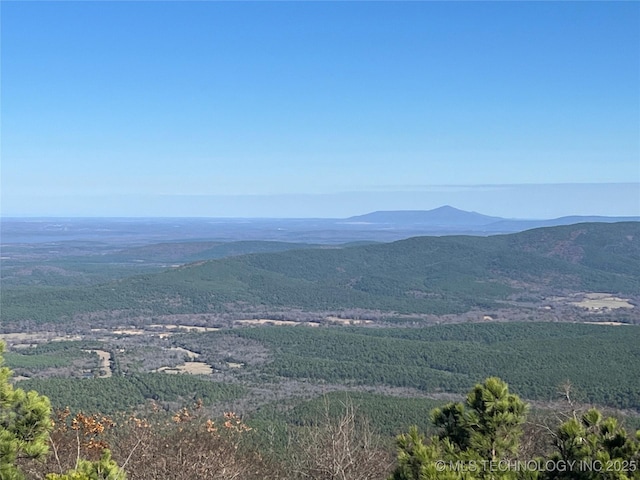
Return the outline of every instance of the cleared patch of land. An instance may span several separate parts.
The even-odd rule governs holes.
[[[203,362],[185,362],[187,363],[173,367],[162,367],[156,370],[158,372],[173,374],[178,374],[185,373],[195,375],[209,375],[213,373],[213,370],[211,366]]]
[[[4,333],[0,335],[0,339],[9,344],[34,344],[59,341],[70,341],[81,340],[83,336],[77,335],[65,335],[61,336],[51,332],[39,332],[35,333]]]
[[[140,328],[132,326],[122,327],[117,327],[113,329],[97,328],[91,329],[92,332],[116,335],[135,336],[140,336],[144,335],[153,336],[157,336],[160,338],[167,338],[177,333],[198,333],[211,332],[219,329],[216,327],[206,327],[190,325],[172,324],[153,324]]]
[[[180,347],[172,347],[168,350],[175,351],[177,351],[182,353],[189,357],[190,359],[194,359],[199,357],[201,355],[197,353],[187,349]]]
[[[154,324],[148,327],[153,328],[171,330],[179,330],[189,332],[207,332],[216,331],[220,328],[212,327],[207,327],[188,325],[182,325],[170,324],[166,325]]]
[[[584,322],[583,323],[587,324],[600,325],[611,326],[615,326],[630,325],[628,324],[627,324],[619,322]]]
[[[303,322],[299,322],[286,320],[258,319],[245,319],[243,320],[238,320],[234,323],[250,325],[273,325],[277,326],[290,325],[298,325]]]
[[[336,317],[334,316],[329,316],[325,319],[330,322],[335,323],[346,325],[358,325],[371,324],[374,323],[370,320],[353,319]]]
[[[112,330],[112,333],[118,335],[143,335],[147,332],[146,331],[142,329],[119,329],[115,330]]]
[[[112,376],[111,361],[111,355],[109,352],[102,350],[89,350],[89,351],[97,354],[99,358],[100,367],[102,371],[98,378],[107,378]]]
[[[111,353],[101,350],[94,350],[97,355],[99,356],[101,368],[104,373],[99,377],[106,378],[112,376],[112,372],[110,364],[111,358]]]
[[[635,308],[633,304],[629,303],[629,299],[620,298],[606,293],[585,293],[581,301],[570,302],[572,305],[592,311],[600,311],[606,309],[612,310],[615,309],[630,309]]]

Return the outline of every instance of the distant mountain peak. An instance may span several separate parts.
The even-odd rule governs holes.
[[[428,210],[429,211],[433,212],[440,211],[447,211],[464,212],[464,210],[459,209],[449,205],[443,205],[443,206],[435,208],[436,209]],[[470,212],[473,213],[475,212]]]
[[[349,222],[356,222],[380,224],[407,224],[424,225],[436,227],[447,226],[479,226],[486,225],[503,220],[502,218],[489,216],[456,208],[449,205],[445,205],[431,210],[409,210],[387,211],[378,211],[363,215],[351,217],[345,220]]]

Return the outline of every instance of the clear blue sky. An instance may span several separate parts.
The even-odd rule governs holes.
[[[429,209],[445,204],[489,214],[516,217],[551,217],[570,214],[640,215],[640,3],[636,2],[256,2],[15,2],[1,1],[2,43],[2,214],[8,216],[345,216],[383,209]]]

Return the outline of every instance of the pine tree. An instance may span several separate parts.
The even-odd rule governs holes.
[[[555,446],[558,450],[551,458],[552,464],[570,468],[552,470],[546,473],[546,478],[550,480],[597,480],[606,479],[617,480],[640,479],[640,431],[636,432],[635,438],[629,435],[618,423],[617,419],[611,417],[604,419],[601,413],[594,408],[582,414],[581,418],[575,417],[563,423],[559,428],[555,437]]]
[[[118,466],[116,462],[111,459],[111,453],[108,449],[104,449],[101,459],[97,461],[89,461],[80,459],[76,468],[64,474],[51,474],[47,475],[46,480],[126,480],[125,472]]]
[[[26,392],[19,388],[14,388],[10,381],[12,374],[11,370],[4,366],[3,354],[5,347],[4,343],[0,342],[0,480],[19,480],[24,478],[16,464],[20,460],[28,458],[41,458],[49,451],[47,442],[52,423],[50,418],[51,410],[49,399],[34,391]]]
[[[492,377],[477,385],[468,395],[465,403],[449,403],[441,409],[436,409],[431,413],[432,421],[440,431],[438,436],[432,438],[428,441],[414,428],[406,435],[401,435],[398,439],[398,466],[391,479],[396,480],[462,479],[469,480],[495,478],[505,479],[516,478],[516,472],[506,469],[492,471],[488,466],[498,462],[512,460],[518,452],[523,423],[526,417],[527,405],[516,395],[509,393],[508,385],[498,378]]]

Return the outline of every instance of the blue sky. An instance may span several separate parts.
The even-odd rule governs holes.
[[[47,2],[1,2],[2,40],[2,214],[6,216],[345,216],[385,209],[427,209],[446,204],[494,215],[541,218],[573,214],[640,215],[640,3],[634,2]]]

